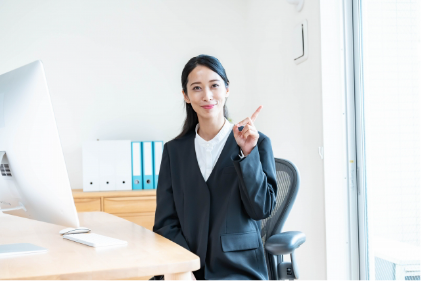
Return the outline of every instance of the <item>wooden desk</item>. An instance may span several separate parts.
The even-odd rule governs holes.
[[[95,233],[128,241],[128,246],[122,246],[99,248],[91,247],[64,239],[58,233],[65,227],[5,214],[0,216],[0,244],[23,243],[31,243],[48,249],[47,253],[24,255],[0,258],[0,279],[133,279],[144,276],[165,275],[165,279],[191,279],[191,272],[200,269],[200,258],[196,255],[175,243],[141,226],[110,214],[102,212],[87,212],[78,214],[81,226],[89,227]]]

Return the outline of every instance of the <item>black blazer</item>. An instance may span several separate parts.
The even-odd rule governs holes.
[[[249,155],[242,159],[238,156],[240,149],[236,142],[232,130],[217,161],[206,183],[198,165],[194,143],[196,132],[192,130],[181,138],[168,141],[164,146],[157,189],[157,206],[155,216],[154,232],[163,236],[182,246],[200,257],[201,268],[194,272],[196,279],[268,279],[268,275],[260,232],[260,220],[269,217],[276,203],[276,196],[277,192],[275,163],[270,139],[260,131],[258,142]]]

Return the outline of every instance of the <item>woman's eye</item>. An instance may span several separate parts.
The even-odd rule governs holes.
[[[200,87],[196,86],[192,89],[195,90],[197,89],[195,88],[200,89]]]
[[[220,85],[216,84],[214,84],[212,85],[218,87]]]

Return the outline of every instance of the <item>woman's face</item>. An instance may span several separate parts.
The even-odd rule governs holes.
[[[201,65],[199,65],[193,69],[188,76],[187,89],[187,93],[182,92],[186,102],[191,104],[194,110],[197,114],[199,118],[217,118],[222,115],[223,118],[223,108],[225,103],[225,99],[229,96],[229,89],[226,88],[223,79],[218,74],[206,67]]]

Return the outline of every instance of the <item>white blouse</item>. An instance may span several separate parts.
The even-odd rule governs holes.
[[[218,133],[214,138],[208,141],[205,140],[196,133],[199,127],[199,122],[196,126],[195,130],[196,134],[195,141],[195,148],[198,164],[205,181],[207,180],[211,173],[222,151],[227,139],[233,128],[234,124],[231,124],[225,117],[225,121],[224,125]],[[242,153],[240,156],[242,159],[244,156]],[[240,148],[241,154],[242,152]]]

